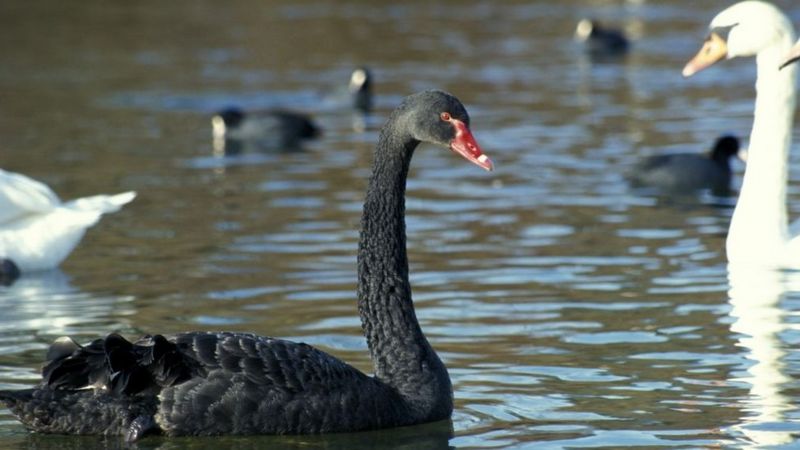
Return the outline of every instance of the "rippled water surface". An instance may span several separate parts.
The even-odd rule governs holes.
[[[415,155],[408,185],[407,217],[409,254],[417,312],[426,334],[449,368],[457,405],[451,422],[354,435],[279,438],[145,439],[138,448],[726,448],[797,448],[800,414],[800,301],[795,274],[764,274],[730,289],[723,242],[735,198],[664,198],[630,190],[623,173],[644,155],[670,151],[704,151],[722,131],[748,137],[752,119],[754,61],[732,60],[684,81],[679,70],[698,47],[711,16],[730,2],[640,1],[371,2],[277,1],[245,2],[31,2],[11,0],[0,3],[0,166],[45,181],[64,198],[136,189],[139,198],[92,229],[59,271],[26,277],[0,291],[0,389],[33,385],[48,343],[66,333],[84,341],[115,330],[133,338],[140,333],[228,329],[285,337],[314,344],[366,371],[372,370],[355,308],[355,253],[361,202],[378,128],[390,110],[409,92],[436,86],[458,95],[471,113],[474,134],[497,167],[489,174],[436,147],[421,147]],[[246,153],[230,158],[213,156],[209,118],[214,109],[233,104],[249,107],[288,106],[314,114],[325,135],[298,152]],[[590,61],[571,39],[575,22],[587,15],[625,26],[635,37],[631,54],[618,60]],[[85,449],[119,445],[115,440],[32,435],[0,409],[0,447]],[[364,63],[374,69],[378,110],[361,124],[333,93],[345,85],[351,68]],[[790,213],[800,213],[797,182],[790,185]],[[785,0],[779,4],[800,24],[800,7]],[[800,162],[793,156],[792,179],[798,179]]]

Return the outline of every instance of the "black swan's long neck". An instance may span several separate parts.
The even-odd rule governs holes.
[[[372,176],[369,183],[364,206],[358,256],[358,301],[360,316],[378,379],[396,390],[407,402],[412,412],[434,419],[448,417],[452,409],[452,390],[446,369],[421,331],[412,302],[408,271],[404,214],[406,181],[410,159],[418,142],[409,136],[404,139],[391,120],[382,133],[376,150]]]

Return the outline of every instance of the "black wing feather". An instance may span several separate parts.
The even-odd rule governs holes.
[[[43,384],[51,389],[76,390],[91,387],[102,389],[118,394],[132,395],[151,390],[157,392],[161,387],[183,382],[199,371],[199,367],[196,361],[185,357],[176,345],[160,335],[144,337],[135,343],[131,343],[118,334],[112,334],[103,339],[98,339],[86,346],[80,346],[71,353],[67,354],[62,344],[47,354],[55,357],[47,363],[43,370]]]
[[[168,435],[183,435],[316,433],[334,431],[352,431],[408,424],[410,415],[396,391],[330,355],[305,344],[240,333],[195,332],[168,336],[146,336],[132,343],[115,334],[83,346],[63,341],[48,353],[52,358],[43,369],[43,384],[32,392],[36,395],[26,400],[4,399],[22,422],[34,430],[72,433],[78,430],[103,434],[127,434],[137,424],[152,424]],[[102,417],[86,416],[86,410],[102,411]],[[41,412],[47,412],[49,426],[44,425]],[[111,417],[129,410],[117,420]]]

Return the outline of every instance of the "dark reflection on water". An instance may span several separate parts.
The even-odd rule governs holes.
[[[12,436],[4,440],[5,448],[18,448],[41,449],[59,448],[65,450],[123,449],[142,450],[170,450],[185,449],[196,450],[219,449],[244,450],[257,449],[281,449],[364,450],[378,448],[400,450],[445,450],[453,448],[447,444],[452,435],[452,424],[449,420],[420,426],[399,428],[391,433],[379,432],[368,432],[352,434],[345,433],[326,436],[261,436],[251,437],[175,438],[150,437],[128,446],[119,440],[88,437],[68,437],[36,434]]]
[[[420,323],[450,369],[457,406],[451,423],[351,435],[201,439],[145,439],[138,448],[456,448],[792,447],[799,431],[798,284],[792,274],[760,274],[729,279],[723,246],[734,198],[660,196],[629,189],[624,173],[646,154],[704,150],[723,131],[747,137],[752,121],[754,62],[732,61],[685,81],[679,73],[715,12],[730,2],[633,1],[381,2],[239,2],[33,3],[12,0],[0,3],[1,166],[48,182],[63,198],[133,189],[140,193],[135,202],[91,230],[60,271],[25,278],[0,293],[0,389],[34,384],[47,344],[65,333],[86,340],[116,330],[128,335],[201,329],[229,329],[285,337],[319,346],[368,372],[371,368],[355,307],[355,252],[361,204],[373,146],[382,120],[406,93],[434,86],[452,91],[468,105],[474,134],[498,169],[487,175],[443,150],[422,146],[413,160],[407,200],[408,243],[415,299]],[[290,107],[313,115],[325,132],[297,152],[243,152],[226,158],[214,154],[209,119],[213,110],[236,103],[248,108]],[[587,15],[624,27],[634,35],[631,53],[617,61],[591,61],[571,39],[576,21]],[[0,414],[0,448],[114,448],[117,440],[30,435],[3,410]],[[376,111],[365,118],[354,117],[335,97],[354,66],[370,65],[376,78]],[[800,10],[790,1],[777,2],[799,23]],[[800,212],[792,181],[789,209]],[[792,180],[800,167],[792,157]]]

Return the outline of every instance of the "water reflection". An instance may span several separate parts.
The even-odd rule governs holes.
[[[80,342],[82,335],[90,339],[113,330],[124,330],[130,328],[127,317],[136,314],[131,302],[134,298],[127,296],[93,295],[83,292],[72,285],[68,276],[59,269],[25,274],[10,287],[0,287],[0,308],[3,312],[3,319],[0,323],[0,354],[17,361],[29,354],[34,361],[42,362],[44,351],[54,338],[65,335],[76,336]],[[38,379],[38,374],[33,372],[33,366],[22,365],[15,369],[4,370],[4,378],[16,382],[31,382]]]
[[[416,426],[387,430],[356,433],[345,433],[317,436],[265,436],[194,438],[181,437],[177,438],[149,437],[133,444],[126,444],[120,439],[73,436],[69,437],[35,434],[15,436],[3,440],[3,449],[38,449],[57,448],[61,450],[129,449],[134,450],[216,450],[220,449],[241,450],[260,450],[264,449],[297,450],[313,449],[336,450],[371,450],[376,449],[399,450],[446,450],[451,448],[448,443],[453,432],[450,420]]]
[[[746,383],[749,387],[749,396],[743,400],[745,415],[740,423],[731,428],[745,435],[752,444],[744,448],[761,448],[766,445],[779,445],[795,442],[800,425],[786,427],[789,421],[787,413],[796,409],[793,399],[785,393],[794,379],[787,373],[787,346],[782,337],[791,327],[786,318],[793,313],[785,311],[783,302],[789,291],[800,289],[800,272],[788,272],[757,267],[729,265],[729,300],[731,307],[730,316],[733,320],[730,330],[739,335],[737,342],[746,352],[748,366],[742,371],[732,373],[731,384]]]

